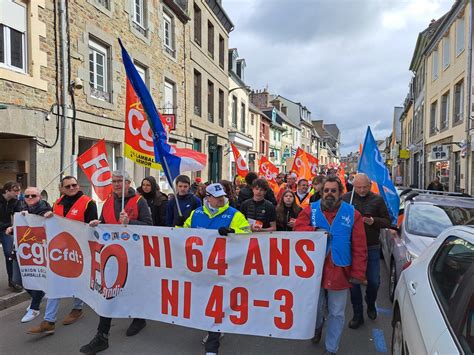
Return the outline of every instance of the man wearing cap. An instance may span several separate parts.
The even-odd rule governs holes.
[[[127,172],[115,171],[112,174],[112,181],[113,193],[104,203],[101,215],[100,220],[94,220],[89,223],[90,227],[94,227],[101,223],[110,224],[153,225],[151,213],[146,200],[140,195],[136,193],[134,189],[130,187],[131,180]],[[90,343],[79,348],[81,353],[96,353],[104,350],[108,348],[108,338],[111,325],[111,318],[101,316],[97,333]],[[132,336],[138,334],[146,325],[146,320],[135,318],[126,331],[126,336]],[[124,208],[122,211],[122,200],[123,184],[125,184],[125,190]]]
[[[193,228],[216,229],[221,236],[226,236],[230,233],[234,233],[241,234],[250,232],[250,226],[243,214],[234,208],[230,206],[223,186],[219,183],[214,183],[206,187],[206,195],[203,206],[196,208],[184,223],[183,228]],[[217,354],[220,344],[220,332],[209,332],[207,338],[203,339],[205,346],[206,354]]]

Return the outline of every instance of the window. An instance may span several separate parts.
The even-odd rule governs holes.
[[[174,27],[174,18],[173,18],[165,12],[164,11],[163,18],[163,41],[165,48],[166,52],[174,57],[175,51]]]
[[[437,130],[436,123],[437,105],[437,101],[435,101],[435,102],[431,104],[430,119],[430,134],[432,134],[436,132]]]
[[[89,78],[91,90],[91,96],[106,101],[110,101],[110,97],[108,79],[109,81],[108,64],[108,48],[95,40],[89,39],[89,68],[90,76]]]
[[[224,127],[224,91],[220,89],[219,90],[219,101],[218,105],[219,119],[219,125],[220,127]]]
[[[194,70],[194,113],[199,116],[201,116],[201,73],[196,70]]]
[[[194,40],[200,47],[201,45],[201,11],[199,7],[195,4],[194,5]]]
[[[461,18],[457,20],[456,25],[456,55],[458,55],[464,50],[465,32],[465,27],[464,18]]]
[[[454,98],[453,119],[453,123],[458,122],[463,120],[463,116],[464,96],[464,88],[463,81],[460,81],[455,85],[454,90]]]
[[[472,272],[472,261],[474,258],[474,245],[463,239],[453,236],[446,239],[440,248],[430,266],[429,275],[431,286],[444,312],[446,319],[459,342],[465,353],[472,353],[474,349],[474,313],[472,307],[474,274]]]
[[[220,34],[219,36],[219,66],[223,69],[224,69],[225,53],[225,44],[224,39]]]
[[[449,91],[442,96],[441,104],[440,127],[441,130],[447,128],[449,123]]]
[[[241,132],[245,132],[245,128],[246,114],[246,106],[243,102],[241,105]]]
[[[208,21],[208,53],[211,58],[214,58],[214,27],[210,21]]]
[[[255,114],[251,113],[251,125],[255,125],[254,115]]]
[[[146,26],[145,5],[145,1],[147,0],[134,0],[133,19],[134,26],[138,31],[144,35],[146,35]]]
[[[166,114],[173,114],[174,112],[175,107],[176,87],[175,83],[167,79],[165,79],[164,101],[164,108],[163,113]]]
[[[7,1],[3,6],[5,13],[9,13],[10,16],[0,16],[0,66],[4,66],[11,69],[23,72],[27,72],[26,33],[27,35],[26,7],[11,1]]]
[[[107,9],[110,9],[110,5],[109,0],[97,0],[97,4],[98,3]]]
[[[275,131],[273,131],[273,139],[276,140],[277,138],[277,132]]]
[[[233,128],[237,128],[237,99],[234,95],[232,98],[232,126]]]
[[[432,80],[436,80],[438,77],[438,52],[436,49],[432,54]]]
[[[443,38],[443,69],[445,69],[449,66],[450,62],[450,39],[449,35]]]
[[[210,81],[208,81],[208,121],[210,122],[214,122],[214,84]]]
[[[140,76],[146,85],[148,86],[147,77],[147,68],[144,66],[138,63],[134,63],[137,70]]]

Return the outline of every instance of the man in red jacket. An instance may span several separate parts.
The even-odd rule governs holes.
[[[326,255],[323,270],[321,290],[319,299],[315,335],[313,339],[314,344],[320,342],[323,324],[323,309],[327,299],[328,315],[328,322],[325,340],[326,354],[333,354],[337,352],[345,321],[345,307],[347,299],[348,290],[354,284],[366,284],[367,249],[365,231],[361,215],[350,205],[341,200],[343,189],[341,181],[336,176],[329,176],[322,186],[322,199],[305,208],[299,215],[294,226],[294,231],[313,231],[319,228],[328,230],[328,237]]]

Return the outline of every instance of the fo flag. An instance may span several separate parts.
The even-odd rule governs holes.
[[[77,161],[80,167],[92,185],[99,199],[103,201],[112,193],[112,185],[111,181],[112,175],[107,159],[106,145],[104,139],[102,139],[77,158]]]
[[[241,155],[237,147],[232,143],[231,144],[232,150],[234,155],[234,159],[236,164],[236,169],[238,177],[239,176],[244,177],[247,175],[249,171],[244,159]]]
[[[262,156],[261,161],[260,159],[259,176],[260,176],[267,180],[270,184],[276,184],[276,178],[279,173],[279,172],[278,168],[273,165],[265,156]]]
[[[359,159],[358,172],[366,174],[371,180],[377,184],[380,194],[383,198],[387,206],[393,223],[396,224],[397,222],[400,200],[393,183],[390,178],[389,171],[385,165],[374,138],[369,127],[368,127],[363,147],[362,153]]]

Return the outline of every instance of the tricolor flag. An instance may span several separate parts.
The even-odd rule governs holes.
[[[156,163],[160,163],[171,186],[176,177],[184,172],[201,170],[205,167],[207,159],[206,155],[189,149],[178,148],[169,144],[167,134],[159,113],[145,84],[136,69],[134,64],[119,38],[119,43],[122,50],[122,57],[127,77],[136,95],[139,99],[141,103],[141,108],[145,114],[152,138]]]
[[[233,153],[236,166],[236,171],[238,176],[245,177],[248,173],[249,171],[244,159],[243,158],[238,149],[232,142],[231,146]]]
[[[377,183],[380,195],[383,197],[389,211],[393,223],[396,224],[397,222],[400,200],[394,185],[390,178],[389,171],[385,165],[375,140],[371,132],[370,127],[368,127],[363,147],[362,153],[359,160],[358,172],[366,174],[372,181]]]

